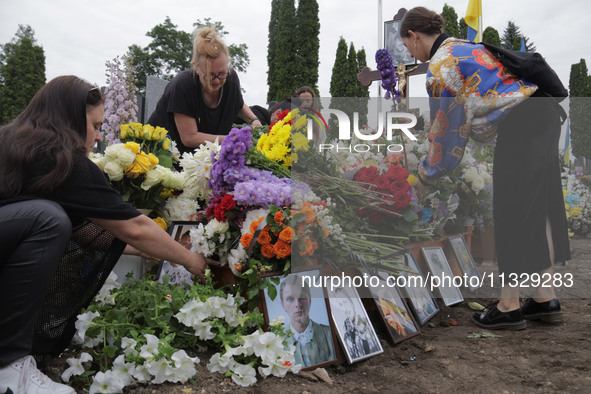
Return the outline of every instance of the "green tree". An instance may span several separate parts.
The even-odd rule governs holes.
[[[32,28],[28,25],[19,25],[14,39],[9,43],[0,46],[0,124],[5,124],[9,122],[17,115],[23,111],[37,91],[44,85],[46,80],[45,71],[45,57],[43,48],[37,44]]]
[[[458,22],[458,16],[454,8],[445,4],[444,5],[443,10],[441,14],[445,22],[443,31],[449,35],[453,37],[459,37],[460,32]]]
[[[298,72],[296,78],[298,86],[307,85],[315,89],[318,82],[319,52],[320,43],[319,40],[320,24],[318,16],[319,10],[318,4],[316,0],[299,0],[296,15],[297,26],[295,31],[296,35],[297,65]]]
[[[140,92],[145,92],[145,88],[147,76],[151,75],[170,80],[179,72],[190,67],[193,47],[191,34],[178,29],[167,16],[162,24],[157,25],[145,34],[153,40],[144,48],[134,44],[129,47],[127,55],[133,60],[134,74]],[[244,72],[249,63],[246,44],[230,44],[228,48],[232,66],[238,71]],[[223,39],[227,34],[221,22],[212,22],[209,18],[205,18],[203,22],[199,20],[192,25],[196,28],[211,26],[215,28],[219,36]]]
[[[501,39],[502,47],[507,49],[520,50],[521,44],[521,38],[523,35],[521,32],[519,27],[513,22],[509,21],[504,31],[503,37]],[[536,48],[534,44],[528,38],[524,36],[526,47],[526,52],[535,52]]]
[[[484,30],[483,35],[483,42],[484,42],[498,46],[501,46],[501,42],[499,34],[497,30],[492,27],[489,26]]]
[[[466,39],[467,37],[468,26],[465,21],[463,17],[459,19],[459,34],[457,38]]]
[[[275,56],[276,68],[272,79],[275,85],[273,88],[276,92],[274,97],[270,97],[270,99],[279,101],[292,94],[300,85],[298,81],[293,78],[298,75],[297,52],[297,39],[295,33],[296,29],[295,8],[294,0],[279,0],[278,24],[275,28],[276,36],[275,48],[276,48]]]
[[[329,91],[332,97],[346,97],[348,87],[347,80],[346,67],[343,66],[347,64],[347,44],[344,38],[341,36],[337,46],[335,61],[332,70],[330,86]]]
[[[591,97],[591,76],[588,75],[588,71],[585,60],[581,59],[579,63],[571,65],[571,69],[569,79],[569,90],[570,100],[569,105],[570,127],[570,134],[572,145],[572,152],[574,156],[591,158],[591,113],[589,104],[589,99],[583,99],[583,97]]]
[[[269,89],[267,95],[267,102],[276,101],[278,96],[277,93],[278,86],[276,82],[276,71],[279,66],[276,57],[279,50],[277,47],[277,27],[279,23],[279,10],[280,0],[272,0],[271,5],[271,12],[268,30],[269,31],[268,36],[267,61],[268,65],[267,74],[267,83]]]

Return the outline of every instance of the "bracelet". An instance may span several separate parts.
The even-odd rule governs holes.
[[[259,120],[258,117],[254,116],[256,117],[251,118],[250,120],[250,124],[252,124],[255,120]]]

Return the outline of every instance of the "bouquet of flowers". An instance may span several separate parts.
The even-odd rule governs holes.
[[[353,180],[361,183],[369,190],[373,190],[383,195],[383,202],[376,206],[359,209],[358,214],[362,217],[367,217],[372,224],[377,225],[387,223],[393,223],[401,230],[408,234],[412,229],[413,224],[418,218],[411,204],[416,205],[412,200],[414,188],[409,182],[409,172],[404,168],[399,165],[392,165],[384,171],[380,171],[376,166],[363,167],[354,175]]]
[[[176,159],[172,149],[172,144],[165,129],[137,123],[121,125],[121,143],[109,145],[105,150],[104,155],[94,154],[90,157],[108,177],[112,186],[120,192],[124,200],[133,204],[136,208],[149,209],[160,211],[164,208],[165,200],[179,193],[183,189],[185,180],[183,175],[175,171],[171,168]]]
[[[573,175],[564,171],[562,175],[563,185],[563,192],[568,226],[570,235],[574,235],[585,236],[591,233],[591,193],[588,188]]]

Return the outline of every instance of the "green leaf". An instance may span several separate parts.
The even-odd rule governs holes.
[[[172,157],[168,154],[162,153],[157,156],[159,160],[159,164],[164,167],[169,168],[171,168],[173,163]]]
[[[275,299],[277,295],[277,289],[274,285],[269,283],[268,290],[268,294],[271,300],[275,300]]]
[[[115,354],[118,349],[119,348],[113,345],[108,345],[103,348],[103,352],[110,358],[112,358],[116,355]]]
[[[418,219],[418,215],[411,209],[406,209],[401,213],[406,222],[416,222]]]

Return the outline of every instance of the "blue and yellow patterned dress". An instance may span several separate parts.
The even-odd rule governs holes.
[[[492,141],[496,134],[496,127],[511,109],[532,95],[537,89],[536,85],[519,79],[508,70],[497,59],[493,57],[483,45],[453,38],[446,38],[430,60],[426,84],[430,99],[431,130],[429,135],[430,147],[428,158],[421,163],[419,173],[423,181],[432,181],[452,171],[461,161],[469,136],[480,142]]]

